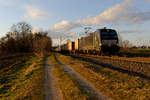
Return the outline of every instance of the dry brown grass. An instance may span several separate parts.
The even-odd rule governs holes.
[[[4,71],[7,70],[5,71],[10,70],[8,69],[14,66],[23,61],[30,56],[34,55],[29,53],[24,54],[22,53],[23,54],[19,53],[15,53],[17,54],[13,54],[9,55],[11,54],[0,56],[0,72]]]
[[[43,58],[37,57],[31,57],[29,58],[23,62],[20,63],[8,70],[8,72],[3,72],[0,76],[0,83],[1,81],[0,88],[0,99],[5,100],[44,100],[44,91],[43,87],[44,77],[44,69],[43,65],[44,63]]]
[[[107,58],[111,59],[109,58],[114,59],[121,60],[130,61],[141,62],[146,63],[150,63],[150,58],[146,57],[130,57],[132,58],[128,57],[123,57],[113,56],[109,57],[107,56],[103,56],[103,58]]]
[[[143,77],[144,78],[148,78],[146,79],[150,78],[150,73],[149,75],[150,71],[150,63],[145,63],[141,61],[140,62],[136,61],[129,60],[129,57],[128,59],[127,57],[128,60],[124,60],[126,59],[122,60],[120,57],[119,59],[117,58],[97,56],[91,56],[81,55],[80,57],[84,58],[85,59],[93,61],[99,63],[99,65],[106,65],[106,66],[111,68],[114,69],[118,70],[123,71],[130,74]]]
[[[64,98],[64,100],[96,100],[98,99],[94,96],[96,95],[90,94],[92,93],[87,93],[87,90],[86,92],[84,88],[86,87],[81,86],[73,77],[66,72],[64,70],[63,65],[62,65],[58,62],[56,60],[53,56],[51,56],[51,60],[50,58],[52,64],[57,67],[56,68],[54,71],[54,72],[56,76],[59,80],[59,85],[62,91]]]
[[[139,77],[131,76],[127,74],[116,71],[108,68],[104,68],[97,65],[95,65],[91,63],[74,59],[73,58],[62,55],[59,55],[59,57],[64,63],[69,64],[70,64],[72,68],[78,72],[93,84],[98,88],[96,89],[98,89],[111,97],[115,100],[150,100],[150,85],[149,81]]]

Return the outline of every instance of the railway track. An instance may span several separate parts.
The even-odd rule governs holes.
[[[128,60],[116,58],[108,57],[99,56],[83,55],[71,55],[72,57],[87,61],[94,63],[92,64],[97,64],[103,66],[101,67],[106,67],[120,72],[129,74],[135,76],[139,76],[146,79],[150,80],[150,63],[148,62],[141,62],[132,60]]]
[[[103,57],[83,55],[71,55],[73,56],[58,55],[58,58],[62,60],[61,61],[70,67],[81,75],[87,80],[93,84],[99,91],[101,91],[109,97],[115,100],[147,100],[147,98],[150,98],[148,95],[149,93],[149,86],[150,78],[148,75],[147,77],[145,73],[136,72],[134,69],[133,71],[126,68],[122,68],[125,66],[135,67],[139,67],[138,66],[142,68],[144,66],[131,64],[132,62],[136,63],[133,61],[129,62],[125,62],[125,60],[122,60],[117,62],[117,59],[111,60],[114,58],[108,57]],[[120,65],[117,63],[121,63]]]
[[[144,64],[150,64],[150,58],[146,57],[127,57],[113,56],[105,56],[91,55],[82,54],[78,54],[76,55],[70,55],[73,56],[85,57],[90,58],[88,57],[93,58],[102,59],[109,60],[120,61],[133,62],[138,63],[141,64],[139,63]]]

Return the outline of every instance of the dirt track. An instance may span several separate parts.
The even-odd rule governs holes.
[[[122,96],[125,100],[129,100],[129,98],[133,98],[130,100],[134,100],[135,97],[136,96],[140,96],[140,98],[146,98],[143,96],[148,96],[149,98],[148,94],[144,94],[149,92],[149,77],[146,76],[141,73],[135,72],[132,70],[128,70],[127,68],[138,67],[143,68],[144,66],[135,62],[131,62],[119,60],[101,58],[97,57],[74,57],[74,58],[67,56],[57,54],[53,54],[50,58],[50,59],[47,59],[45,73],[46,71],[46,87],[47,91],[46,96],[46,100],[99,100],[110,100],[112,99],[117,100],[121,100]],[[51,65],[55,65],[54,66],[50,66],[49,61],[51,60]],[[85,98],[80,99],[80,96]],[[136,95],[132,97],[133,93]],[[96,98],[94,99],[88,99],[90,98]],[[137,92],[138,93],[134,93],[133,91]],[[53,75],[53,71],[54,69],[54,73]],[[138,90],[139,88],[140,86],[140,90]],[[128,90],[128,94],[126,94],[127,92]],[[141,63],[144,64],[146,63]],[[57,74],[60,73],[62,74]],[[71,88],[74,87],[76,88]]]
[[[45,79],[45,87],[46,93],[45,100],[63,100],[63,96],[57,82],[58,82],[57,79],[53,74],[53,70],[55,67],[50,65],[50,61],[48,57],[46,60],[45,76],[46,74]]]
[[[50,61],[48,57],[46,60],[45,73],[46,77],[45,75],[45,89],[46,91],[45,100],[63,100],[63,95],[61,89],[60,90],[58,80],[53,73],[53,69],[55,69],[55,66],[51,66],[50,63]],[[63,63],[60,59],[56,57],[57,61],[63,65],[62,67],[64,67],[64,71],[68,73],[70,75],[83,87],[84,87],[84,91],[85,91],[91,94],[94,94],[97,99],[95,100],[110,100],[112,99],[108,99],[105,95],[95,88],[95,86],[88,81],[78,73],[71,68],[70,65],[64,64]]]
[[[95,95],[98,99],[99,100],[111,100],[111,99],[106,97],[103,93],[99,92],[100,91],[96,89],[95,86],[88,81],[78,73],[69,66],[71,65],[64,64],[60,59],[56,57],[59,62],[64,66],[64,70],[74,78],[77,80],[75,81],[78,81],[80,85],[85,87],[85,91],[89,92],[93,94],[95,94]]]

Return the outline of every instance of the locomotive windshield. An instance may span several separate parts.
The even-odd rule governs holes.
[[[104,40],[117,40],[118,39],[117,34],[115,30],[101,30],[101,39]]]

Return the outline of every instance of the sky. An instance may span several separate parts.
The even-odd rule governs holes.
[[[0,0],[0,37],[4,36],[7,32],[9,32],[12,25],[22,21],[24,21],[30,24],[33,28],[33,32],[44,30],[48,31],[50,36],[53,38],[54,45],[56,45],[60,42],[58,40],[65,41],[69,39],[77,39],[77,38],[85,35],[84,32],[84,28],[87,27],[87,26],[93,28],[89,31],[95,31],[96,29],[106,27],[116,29],[118,33],[121,37],[124,40],[128,40],[134,45],[150,45],[150,27],[149,29],[150,23],[150,0]]]

